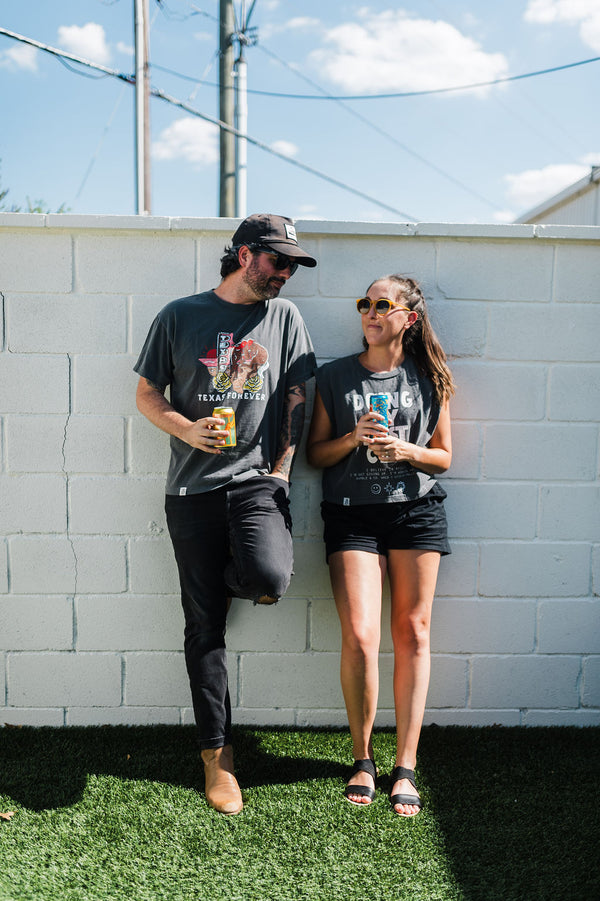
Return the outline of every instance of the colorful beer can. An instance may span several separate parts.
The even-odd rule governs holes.
[[[373,394],[371,397],[371,406],[373,411],[383,416],[384,420],[383,425],[389,427],[388,407],[389,399],[386,394]]]
[[[225,440],[225,444],[220,446],[229,447],[236,447],[236,436],[235,413],[233,408],[229,407],[214,407],[212,415],[225,420],[225,424],[214,426],[215,430],[227,430],[229,433]]]

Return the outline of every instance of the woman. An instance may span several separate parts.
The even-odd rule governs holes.
[[[372,734],[378,699],[378,662],[383,581],[387,571],[391,592],[391,630],[394,652],[394,693],[397,745],[390,797],[393,810],[402,817],[416,816],[422,805],[415,783],[414,770],[429,681],[430,661],[429,638],[432,606],[441,554],[450,553],[443,501],[446,495],[433,476],[449,468],[452,454],[449,401],[455,389],[444,352],[430,325],[423,294],[415,281],[396,274],[377,279],[357,303],[364,335],[364,351],[321,366],[317,374],[317,393],[307,448],[309,463],[324,470],[322,516],[330,575],[342,632],[341,680],[353,745],[354,767],[344,793],[349,802],[366,806],[375,796],[376,771],[373,757]],[[384,394],[388,400],[387,417],[374,411],[370,398]]]

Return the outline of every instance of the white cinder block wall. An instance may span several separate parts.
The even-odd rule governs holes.
[[[361,328],[352,303],[376,276],[398,271],[418,277],[424,286],[435,325],[451,357],[459,391],[453,404],[455,457],[446,481],[453,556],[443,559],[433,623],[433,664],[426,722],[445,724],[600,724],[600,513],[599,492],[600,228],[533,226],[458,226],[299,222],[302,241],[321,261],[317,270],[300,269],[287,290],[305,316],[321,361],[359,349]],[[0,219],[0,426],[0,722],[29,724],[190,723],[192,719],[183,655],[177,576],[163,516],[163,488],[169,441],[136,412],[133,364],[153,316],[168,300],[216,285],[219,255],[237,223],[231,220],[184,220],[1,214]],[[345,723],[338,673],[340,636],[321,541],[319,475],[298,460],[292,488],[297,568],[289,595],[275,608],[254,608],[248,601],[234,601],[228,635],[232,698],[236,723],[320,725]],[[379,725],[392,724],[390,630],[384,630]]]

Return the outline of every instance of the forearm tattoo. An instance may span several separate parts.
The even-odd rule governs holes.
[[[306,394],[304,382],[290,388],[284,406],[278,446],[274,468],[284,476],[289,478],[301,438],[305,419]]]

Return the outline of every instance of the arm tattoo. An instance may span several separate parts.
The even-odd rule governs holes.
[[[284,407],[278,445],[275,460],[274,468],[287,478],[289,478],[302,434],[305,417],[305,399],[306,395],[304,382],[289,388]]]

